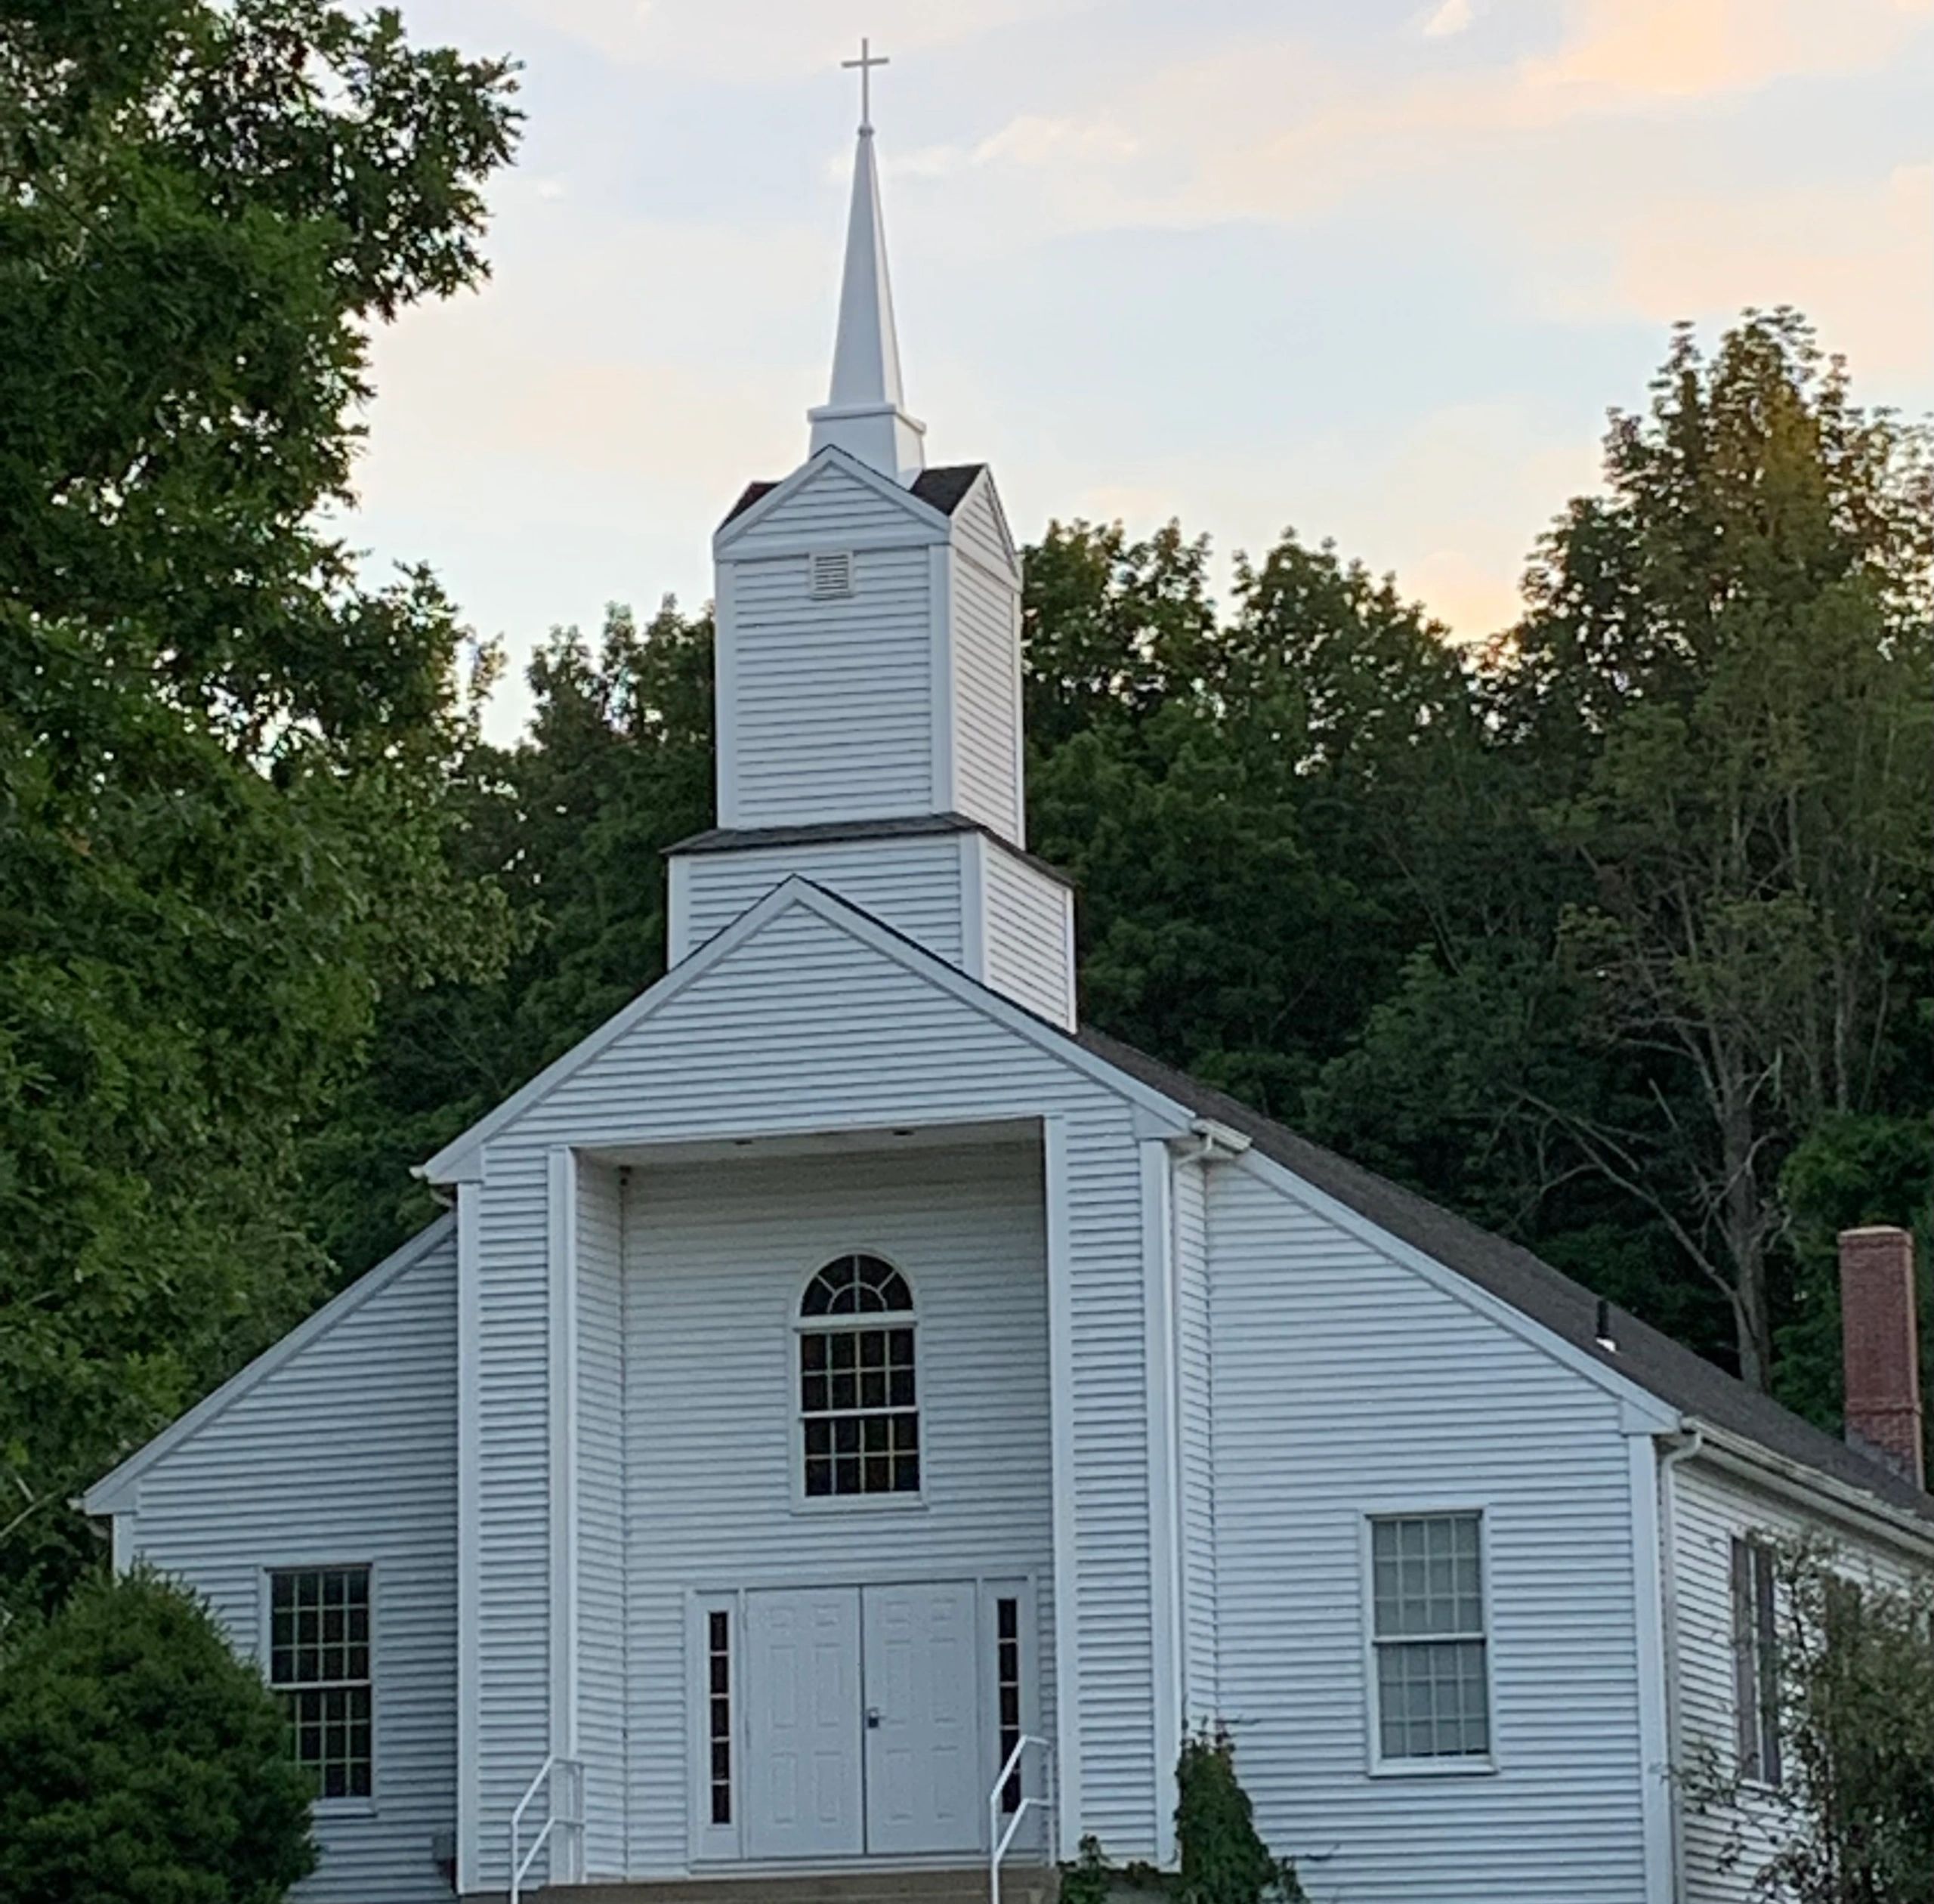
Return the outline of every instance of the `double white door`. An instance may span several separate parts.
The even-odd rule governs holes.
[[[972,1852],[981,1848],[986,1784],[982,1762],[975,1588],[968,1584],[919,1584],[891,1587],[753,1591],[746,1596],[746,1854],[762,1859]]]

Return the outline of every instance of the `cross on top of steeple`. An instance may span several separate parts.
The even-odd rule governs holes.
[[[861,110],[858,131],[864,134],[873,131],[870,117],[870,69],[891,63],[888,56],[870,56],[869,39],[863,36],[859,58],[842,61],[842,70],[857,70],[860,74]]]
[[[841,63],[861,76],[861,107],[832,376],[827,403],[809,411],[811,452],[835,446],[897,481],[910,483],[923,466],[922,425],[906,413],[889,280],[870,107],[870,70],[888,63],[885,57],[871,54],[870,40],[862,39],[860,57]]]

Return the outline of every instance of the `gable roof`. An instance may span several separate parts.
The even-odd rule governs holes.
[[[1617,1371],[1676,1410],[1932,1523],[1934,1497],[1701,1357],[1673,1338],[1620,1310],[1611,1310],[1611,1351],[1599,1343],[1599,1297],[1528,1250],[1307,1139],[1225,1094],[1095,1030],[1084,1027],[1077,1036],[1083,1047],[1194,1111],[1241,1133],[1265,1155],[1374,1224],[1532,1318],[1603,1366]]]
[[[944,515],[951,515],[968,494],[985,464],[974,463],[938,466],[922,471],[909,488],[913,496]],[[780,479],[749,482],[718,524],[722,529],[780,486]]]
[[[456,1219],[453,1212],[446,1212],[434,1219],[392,1253],[323,1305],[90,1487],[82,1498],[82,1510],[92,1516],[136,1510],[135,1486],[142,1474],[159,1460],[208,1425],[306,1346],[389,1285],[454,1234]]]
[[[842,896],[793,874],[416,1170],[431,1181],[448,1181],[475,1170],[481,1145],[789,907],[803,905],[939,984],[1151,1108],[1215,1120],[1247,1137],[1260,1156],[1556,1339],[1574,1368],[1596,1371],[1608,1386],[1642,1392],[1670,1409],[1933,1527],[1934,1498],[1881,1464],[1831,1436],[1633,1316],[1611,1311],[1611,1349],[1599,1341],[1599,1297],[1527,1250],[1302,1136],[1231,1096],[1090,1027],[1072,1034],[985,985]]]

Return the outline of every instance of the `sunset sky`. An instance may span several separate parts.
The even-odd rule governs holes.
[[[607,601],[707,598],[709,532],[743,482],[794,467],[827,376],[857,88],[838,66],[865,31],[893,63],[875,79],[875,107],[909,406],[926,421],[931,461],[991,460],[1020,536],[1057,517],[1120,518],[1139,531],[1176,515],[1224,551],[1265,547],[1287,524],[1386,570],[1462,635],[1507,621],[1526,551],[1565,497],[1593,482],[1605,407],[1639,402],[1676,317],[1715,329],[1746,304],[1798,304],[1852,363],[1858,394],[1920,415],[1934,404],[1934,0],[403,0],[415,34],[521,59],[527,131],[517,167],[493,185],[490,286],[406,319],[378,341],[369,444],[348,536],[372,561],[428,560],[481,634],[502,636],[513,663],[490,725],[508,739],[528,707],[516,670],[551,625],[596,626]]]

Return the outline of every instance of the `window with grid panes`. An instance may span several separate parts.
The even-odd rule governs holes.
[[[1743,1779],[1777,1788],[1783,1777],[1779,1723],[1776,1557],[1769,1548],[1736,1537],[1731,1543],[1731,1581],[1737,1761]]]
[[[877,1256],[852,1253],[828,1263],[811,1280],[802,1300],[799,1343],[804,1491],[809,1498],[918,1493],[921,1483],[912,1294],[902,1274]]]
[[[1006,1766],[1021,1738],[1019,1603],[1017,1598],[1003,1596],[996,1599],[996,1678],[999,1756],[1003,1769]],[[1004,1779],[999,1805],[1003,1815],[1012,1815],[1019,1810],[1022,1797],[1021,1769],[1018,1765]]]
[[[731,1614],[723,1609],[713,1609],[707,1612],[707,1695],[709,1758],[709,1791],[711,1822],[715,1825],[729,1825],[732,1819],[732,1739]]]
[[[270,1683],[283,1700],[292,1723],[295,1756],[311,1776],[319,1798],[367,1797],[371,1793],[372,1774],[372,1686],[370,1666],[370,1575],[366,1566],[279,1571],[270,1575]]]
[[[1382,1517],[1371,1522],[1372,1605],[1378,1757],[1383,1761],[1488,1757],[1491,1740],[1482,1572],[1481,1515],[1465,1513]]]

